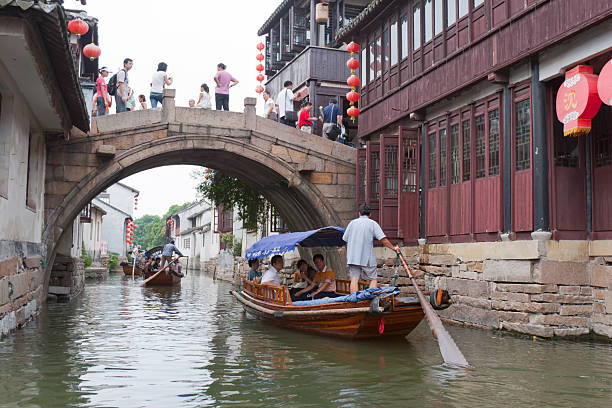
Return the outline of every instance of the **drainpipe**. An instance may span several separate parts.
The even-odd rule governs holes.
[[[534,207],[534,231],[550,231],[549,210],[548,147],[546,129],[546,86],[539,79],[539,62],[536,55],[531,62],[531,73],[533,121],[534,176],[533,185]]]
[[[420,185],[421,189],[420,204],[420,229],[419,238],[426,239],[426,232],[425,228],[426,224],[425,220],[426,212],[426,195],[427,191],[426,180],[425,173],[426,175],[426,160],[427,156],[426,145],[426,140],[427,128],[424,122],[421,126],[421,149],[420,172]]]
[[[503,88],[503,169],[503,203],[504,224],[502,238],[504,241],[504,236],[508,237],[512,229],[512,173],[511,150],[512,146],[511,141],[511,135],[512,131],[511,122],[511,117],[512,113],[511,108],[511,92],[507,84]]]

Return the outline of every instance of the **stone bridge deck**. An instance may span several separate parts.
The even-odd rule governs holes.
[[[174,90],[169,89],[164,92],[163,108],[130,112],[95,118],[89,135],[48,143],[45,194],[45,228],[43,236],[49,250],[55,250],[55,244],[84,206],[108,186],[132,174],[155,167],[177,164],[189,164],[211,167],[238,178],[259,191],[273,204],[292,229],[301,230],[328,225],[345,225],[355,216],[355,149],[257,116],[255,110],[256,98],[246,98],[244,113],[174,107]],[[182,188],[179,180],[176,185],[160,186],[160,191]]]

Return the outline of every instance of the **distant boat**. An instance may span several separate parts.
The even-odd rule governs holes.
[[[133,267],[131,264],[127,264],[122,266],[124,275],[127,276],[131,276],[132,274]],[[142,275],[142,269],[140,269],[137,265],[134,269],[134,276],[138,276]]]

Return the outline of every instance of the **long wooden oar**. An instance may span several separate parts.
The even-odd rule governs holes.
[[[168,263],[167,265],[157,272],[139,284],[141,286],[143,286],[150,281],[160,274],[160,273],[165,271],[167,269],[173,264],[177,262],[179,258],[176,258],[176,259],[169,262]]]
[[[455,343],[451,336],[444,327],[440,319],[417,285],[416,281],[411,272],[411,270],[401,252],[402,251],[398,251],[398,255],[409,278],[416,291],[418,297],[434,337],[437,341],[440,351],[445,363],[461,366],[469,367],[469,364]]]

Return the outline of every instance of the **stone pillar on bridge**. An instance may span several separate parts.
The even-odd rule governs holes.
[[[176,89],[169,89],[167,88],[163,90],[162,109],[162,122],[175,122],[176,118],[176,110],[175,103]]]
[[[244,100],[244,110],[245,128],[250,129],[256,129],[256,105],[257,99],[253,97],[246,97]]]

